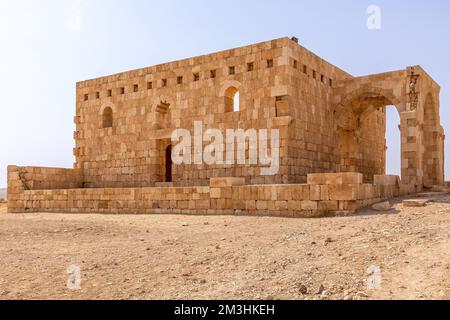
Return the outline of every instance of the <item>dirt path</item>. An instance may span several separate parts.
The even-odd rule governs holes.
[[[19,215],[0,214],[0,299],[271,299],[450,299],[450,195],[438,197],[425,208],[405,208],[398,203],[393,211],[382,214],[364,210],[358,216],[315,219],[286,219],[262,217],[190,216],[161,216],[68,215],[47,213]],[[81,269],[81,290],[67,289],[67,268],[73,264]],[[368,290],[366,283],[372,279],[381,279],[380,288]],[[379,268],[379,274],[369,275],[368,268]]]

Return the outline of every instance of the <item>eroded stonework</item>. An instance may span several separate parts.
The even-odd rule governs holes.
[[[130,212],[112,196],[121,190],[134,195],[128,201],[140,202],[130,210],[156,212],[171,210],[219,210],[267,213],[268,206],[277,211],[307,212],[320,210],[345,211],[385,198],[444,184],[444,130],[440,124],[439,105],[440,86],[419,66],[397,71],[360,77],[354,77],[317,56],[288,38],[284,38],[253,45],[77,83],[75,146],[74,153],[76,160],[73,170],[67,169],[26,168],[10,167],[8,191],[10,210],[16,212],[50,209],[56,203],[59,193],[38,190],[64,190],[60,204],[55,209],[62,211]],[[278,174],[269,176],[261,174],[261,165],[172,164],[170,157],[172,147],[171,134],[176,129],[186,129],[192,132],[195,121],[202,121],[204,129],[278,129],[280,133],[279,153],[280,163]],[[374,176],[382,177],[386,170],[386,108],[394,104],[400,116],[402,171],[400,183],[388,192],[378,189]],[[299,200],[280,200],[276,192],[247,200],[256,202],[233,204],[233,192],[217,197],[217,191],[203,192],[202,187],[211,188],[211,178],[238,178],[242,186],[227,186],[233,190],[245,188],[264,190],[288,185],[294,190],[301,189],[306,194]],[[339,185],[372,186],[371,192],[355,191],[354,197],[330,197],[326,190],[321,198],[308,181],[308,174],[359,173],[362,181],[350,184],[333,183]],[[164,199],[163,194],[193,193],[190,188],[201,188],[192,194],[199,199],[176,200]],[[147,205],[136,197],[141,190],[146,190]],[[239,92],[239,111],[235,111],[234,97]],[[250,147],[245,144],[237,146],[248,153]],[[342,201],[355,201],[350,209]],[[274,201],[269,206],[263,201]],[[92,193],[91,198],[82,196]]]

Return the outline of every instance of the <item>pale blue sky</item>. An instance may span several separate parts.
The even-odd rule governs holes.
[[[68,28],[68,21],[78,0],[1,0],[0,5],[0,187],[6,185],[6,164],[72,167],[73,119],[75,107],[75,83],[81,80],[160,63],[285,36],[297,36],[303,46],[356,76],[404,68],[410,65],[422,65],[441,86],[441,116],[446,132],[450,132],[450,40],[450,2],[443,0],[425,1],[413,0],[381,1],[377,0],[311,1],[261,1],[251,0],[205,1],[82,0],[78,7],[80,11],[80,29]],[[390,149],[388,160],[388,171],[393,174],[399,171],[399,155],[398,116],[390,111],[388,137]],[[380,31],[368,30],[366,9],[370,4],[379,5],[382,15],[382,27]],[[450,164],[446,161],[446,174],[450,178]],[[450,150],[449,138],[445,147]]]

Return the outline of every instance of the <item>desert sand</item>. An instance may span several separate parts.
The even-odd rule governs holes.
[[[434,196],[432,201],[425,207],[414,208],[404,207],[401,199],[397,199],[392,210],[385,212],[364,210],[352,216],[309,219],[293,219],[262,217],[157,215],[74,215],[47,213],[25,214],[7,214],[5,203],[0,210],[0,299],[348,299],[450,299],[450,194]],[[72,265],[79,266],[81,271],[81,290],[72,290],[67,288],[67,268]],[[379,286],[368,288],[373,269],[379,268]]]

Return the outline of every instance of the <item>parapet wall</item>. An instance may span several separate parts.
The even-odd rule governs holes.
[[[18,187],[9,193],[8,211],[12,213],[36,212],[95,213],[128,214],[235,214],[305,217],[321,215],[330,212],[352,212],[380,201],[400,195],[402,191],[397,180],[387,176],[379,176],[377,184],[362,184],[362,174],[354,173],[343,173],[341,174],[314,174],[308,176],[308,184],[282,185],[244,185],[244,178],[219,178],[211,179],[210,186],[200,187],[172,187],[126,188],[72,189],[48,190],[25,190]],[[18,179],[18,168],[11,168],[10,175],[11,179]]]

